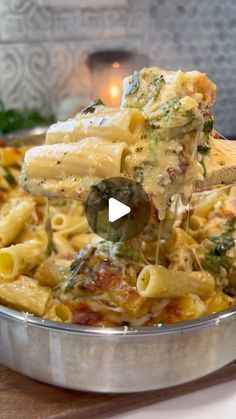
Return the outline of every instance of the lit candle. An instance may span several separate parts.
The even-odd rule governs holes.
[[[88,64],[91,71],[91,79],[92,83],[91,88],[91,98],[93,99],[100,98],[107,107],[115,107],[120,106],[122,94],[122,86],[124,77],[132,73],[135,69],[140,68],[147,64],[146,58],[141,60],[139,54],[135,54],[125,51],[102,51],[91,54],[88,59]]]
[[[104,87],[107,92],[107,96],[106,101],[108,106],[119,106],[121,98],[122,90],[122,82],[123,74],[121,65],[119,61],[114,61],[110,64],[110,68],[108,71],[107,83]]]
[[[116,81],[112,81],[109,87],[108,94],[109,92],[109,105],[111,106],[115,106],[119,105],[121,96],[121,92],[122,84],[119,79]]]

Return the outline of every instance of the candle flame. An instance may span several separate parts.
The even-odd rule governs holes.
[[[109,90],[109,92],[110,96],[114,99],[118,98],[120,94],[120,90],[119,86],[118,86],[114,84],[114,85],[111,86]]]

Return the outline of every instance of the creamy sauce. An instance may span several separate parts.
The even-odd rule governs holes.
[[[139,84],[137,80],[137,72],[125,80],[124,87],[123,106],[141,108],[146,120],[146,131],[140,141],[133,148],[125,163],[127,173],[137,178],[151,198],[158,211],[160,221],[164,219],[171,197],[177,193],[181,194],[183,201],[188,202],[192,195],[194,185],[198,180],[202,180],[202,168],[197,159],[198,144],[205,142],[205,137],[203,133],[204,119],[204,110],[214,103],[215,95],[215,86],[205,75],[198,72],[167,72],[157,68],[147,68],[139,72]]]

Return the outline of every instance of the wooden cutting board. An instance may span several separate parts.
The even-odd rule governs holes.
[[[54,387],[38,382],[12,371],[5,367],[0,365],[0,418],[3,419],[100,419],[110,418],[119,413],[129,412],[135,409],[171,398],[189,393],[230,380],[236,379],[236,361],[221,369],[205,377],[186,384],[181,385],[166,389],[141,393],[124,394],[122,395],[102,394],[72,391]]]

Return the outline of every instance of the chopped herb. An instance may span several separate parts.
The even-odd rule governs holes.
[[[143,105],[140,104],[136,102],[135,104],[131,104],[127,103],[124,104],[124,108],[132,109],[132,108],[136,109],[141,110],[143,109]]]
[[[206,134],[210,134],[211,130],[212,132],[214,120],[212,116],[213,115],[206,115],[208,116],[204,119],[203,132]]]
[[[205,256],[204,261],[203,259],[202,265],[203,269],[208,271],[209,272],[215,277],[217,278],[220,274],[220,272],[222,264],[222,258],[213,254],[210,252],[208,252]]]
[[[5,174],[4,176],[5,180],[10,184],[8,185],[15,186],[17,185],[17,181],[13,175],[12,174],[10,168],[6,167],[4,167]]]
[[[161,76],[154,79],[152,83],[153,87],[154,85],[155,91],[155,98],[157,98],[161,90],[161,89],[165,83],[164,77],[162,74]]]
[[[226,221],[228,222],[225,223],[226,230],[227,228],[227,233],[234,233],[236,229],[236,216],[234,216],[230,219]]]
[[[151,131],[150,134],[150,149],[154,158],[155,162],[156,161],[158,156],[157,149],[158,142],[158,138],[155,131]]]
[[[170,115],[170,114],[174,113],[179,110],[180,106],[180,102],[178,97],[176,97],[174,98],[169,100],[161,106],[160,111],[161,112],[166,116]]]
[[[149,127],[154,129],[157,128],[156,124],[153,123],[149,121],[148,122]]]
[[[129,78],[127,85],[124,92],[125,96],[129,96],[132,95],[138,91],[140,85],[140,81],[139,72],[137,71],[135,71],[133,75]]]
[[[56,164],[59,165],[61,164],[61,161],[59,159]]]
[[[233,247],[234,247],[234,239],[233,239],[229,237],[222,236],[219,236],[215,237],[211,237],[210,240],[216,245],[211,251],[214,255],[219,256],[220,256]]]
[[[207,154],[210,150],[212,148],[206,145],[200,145],[196,148],[198,149],[196,150],[202,154]]]
[[[150,150],[153,158],[155,161],[156,163],[158,155],[157,154],[157,147],[159,140],[158,131],[156,127],[154,127],[154,125],[148,121],[147,120],[146,124],[142,137],[142,139],[144,139],[148,141]]]
[[[82,114],[93,113],[94,113],[97,107],[103,105],[104,105],[104,104],[101,99],[97,99],[93,101],[88,105],[88,106],[81,111]]]
[[[140,253],[135,249],[130,246],[130,244],[122,242],[116,242],[112,247],[112,256],[119,259],[120,258],[127,260],[133,261],[140,262]]]
[[[205,257],[202,264],[203,268],[210,272],[215,278],[219,277],[221,270],[221,266],[227,270],[231,269],[233,260],[234,259],[226,255],[227,250],[231,249],[234,245],[234,240],[231,238],[222,236],[213,237],[209,238],[215,245],[210,251],[206,253]]]

